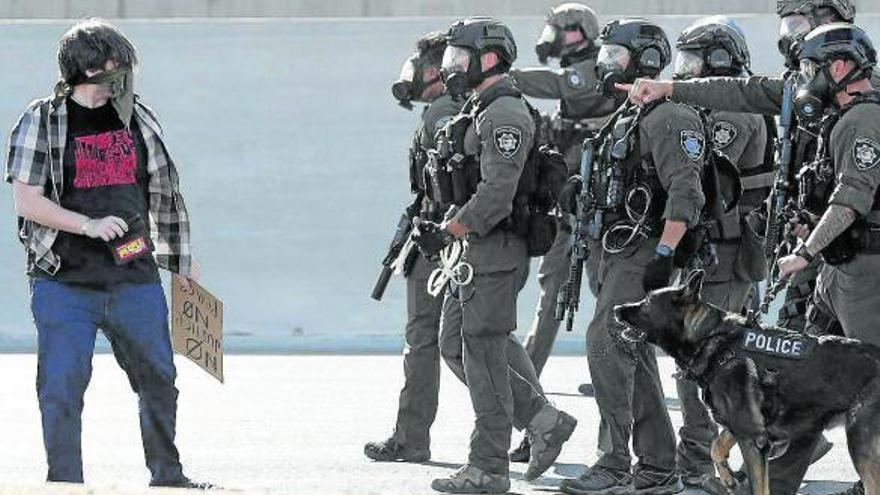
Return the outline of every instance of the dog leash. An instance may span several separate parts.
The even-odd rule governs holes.
[[[789,284],[791,277],[777,278],[772,285],[767,290],[763,298],[758,311],[750,310],[747,320],[753,323],[759,323],[762,315],[768,314],[770,306],[776,298]]]

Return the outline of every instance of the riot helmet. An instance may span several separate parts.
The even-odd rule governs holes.
[[[450,28],[447,37],[448,45],[444,52],[441,67],[441,73],[447,90],[452,96],[460,97],[477,86],[490,76],[507,72],[517,57],[517,49],[512,33],[509,28],[498,20],[490,17],[473,17],[455,22]],[[481,64],[481,56],[490,52],[496,53],[499,58],[498,64],[484,71]]]
[[[661,27],[650,21],[643,19],[622,19],[613,21],[605,25],[599,38],[602,44],[597,58],[596,74],[602,93],[609,97],[616,94],[615,83],[631,83],[638,77],[655,78],[670,62],[671,50],[667,37]]]
[[[571,2],[562,4],[550,10],[546,18],[544,28],[536,43],[535,51],[541,64],[546,64],[548,58],[559,58],[564,59],[579,52],[587,50],[593,46],[599,33],[598,21],[595,11],[584,4]],[[572,32],[580,32],[582,40],[566,44],[566,36]]]
[[[407,58],[402,67],[399,78],[392,85],[392,94],[404,108],[412,109],[411,101],[424,101],[426,89],[441,80],[440,73],[440,68],[444,52],[447,45],[446,33],[438,32],[432,32],[423,36],[417,41],[414,52]],[[426,72],[433,67],[436,73],[429,76]]]
[[[798,55],[799,61],[799,84],[795,99],[795,110],[802,119],[813,120],[820,118],[829,104],[836,104],[835,96],[853,82],[870,77],[873,69],[877,62],[877,54],[869,37],[860,27],[846,23],[833,23],[818,28],[810,33],[799,45]],[[831,62],[842,59],[852,62],[855,66],[839,81],[835,82],[830,71]]]
[[[739,76],[748,71],[750,56],[744,33],[735,21],[724,16],[711,16],[699,20],[685,29],[680,35],[676,44],[677,51],[674,66],[674,78],[679,79],[712,76]]]
[[[786,59],[786,64],[789,68],[796,69],[798,61],[796,44],[800,41],[812,30],[822,25],[837,22],[854,22],[856,10],[853,0],[777,0],[777,14],[781,18],[778,42],[778,48],[780,52]]]

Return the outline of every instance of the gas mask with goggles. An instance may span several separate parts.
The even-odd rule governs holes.
[[[603,44],[598,53],[595,69],[598,82],[597,90],[601,90],[602,94],[607,97],[615,96],[620,92],[615,88],[615,84],[633,82],[637,76],[635,66],[632,62],[632,57],[629,49],[621,45],[607,44]]]
[[[800,41],[814,28],[813,24],[808,16],[801,14],[785,16],[781,19],[779,36],[777,44],[778,49],[785,59],[788,67],[793,69],[797,67],[797,60],[794,55],[796,43]]]
[[[427,80],[424,79],[426,70],[432,66],[426,63],[416,52],[404,62],[398,80],[393,83],[391,88],[394,98],[398,100],[399,104],[410,111],[413,107],[411,102],[416,101],[423,101],[423,94],[427,88],[440,81],[439,70],[435,77]]]
[[[802,59],[799,64],[798,85],[794,100],[794,110],[800,119],[814,122],[821,119],[829,105],[836,105],[834,98],[836,94],[843,90],[852,82],[863,75],[863,71],[855,67],[838,82],[835,82],[830,71],[831,61],[827,61],[821,65],[813,60],[809,59]]]
[[[557,27],[552,25],[545,25],[535,47],[536,54],[541,64],[547,64],[549,57],[560,57],[563,48],[564,40],[564,31]]]
[[[465,47],[449,45],[445,50],[441,66],[441,74],[447,91],[452,97],[460,99],[490,76],[506,72],[499,57],[498,64],[483,72],[480,54],[475,51]]]
[[[703,57],[700,52],[688,50],[678,50],[674,63],[674,79],[683,80],[702,76],[707,68]]]

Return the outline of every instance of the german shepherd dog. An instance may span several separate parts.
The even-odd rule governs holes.
[[[725,429],[712,445],[712,458],[726,487],[732,491],[737,483],[727,462],[730,449],[739,443],[754,495],[769,495],[768,459],[784,454],[789,443],[806,435],[818,436],[825,429],[842,423],[845,427],[850,455],[868,495],[880,495],[880,348],[857,340],[830,336],[817,338],[775,327],[765,327],[700,300],[704,272],[695,270],[683,285],[652,291],[643,301],[616,306],[615,316],[625,328],[622,341],[632,343],[646,341],[659,347],[672,357],[685,375],[698,382],[703,392],[703,399],[716,421]]]

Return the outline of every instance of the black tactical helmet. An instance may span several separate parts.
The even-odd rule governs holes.
[[[597,17],[595,11],[586,5],[579,3],[570,2],[572,3],[564,3],[552,9],[548,14],[545,23],[563,30],[569,30],[576,28],[581,31],[585,39],[594,40],[599,36],[599,27]]]
[[[869,77],[877,61],[877,54],[870,39],[862,29],[850,23],[832,23],[820,27],[811,32],[799,45],[798,53],[800,70],[800,84],[794,100],[794,108],[800,118],[806,120],[816,120],[822,117],[829,103],[838,104],[834,96],[847,88],[850,83]],[[853,62],[855,67],[839,81],[835,81],[830,71],[831,61],[843,59]]]
[[[665,33],[659,25],[645,19],[632,18],[612,21],[605,25],[599,38],[603,45],[618,45],[626,47],[630,53],[632,62],[631,66],[635,69],[637,77],[655,77],[671,62],[671,50],[669,42]]]
[[[819,9],[826,8],[835,11],[842,21],[853,22],[855,18],[856,10],[855,3],[851,0],[777,0],[776,12],[781,17],[792,15],[805,15],[812,18],[818,14]]]
[[[741,75],[750,66],[750,56],[744,33],[734,21],[724,16],[711,16],[699,20],[685,29],[680,35],[675,46],[681,52],[690,52],[700,55],[705,74],[694,75],[736,76]]]
[[[586,5],[580,3],[568,2],[553,8],[547,15],[545,22],[545,27],[536,43],[536,53],[541,63],[546,63],[547,57],[564,57],[569,55],[563,45],[565,31],[579,30],[584,38],[584,43],[578,43],[577,52],[592,46],[599,33],[599,26],[595,11]]]
[[[517,58],[517,48],[512,33],[508,27],[495,18],[487,17],[472,17],[458,21],[451,26],[447,35],[448,45],[463,47],[475,50],[479,55],[492,51],[496,52],[509,68]]]
[[[798,62],[796,45],[811,31],[821,25],[836,22],[854,22],[856,11],[853,0],[777,0],[777,13],[781,19],[781,23],[778,44],[778,50],[786,58],[786,66],[796,70]]]
[[[847,23],[834,23],[819,27],[810,33],[799,46],[798,56],[800,60],[810,60],[819,65],[840,58],[848,59],[855,63],[858,69],[864,72],[870,72],[877,63],[877,54],[872,42],[866,33],[858,26]]]
[[[415,51],[426,65],[439,66],[442,60],[443,54],[447,45],[447,34],[443,32],[434,31],[423,36],[416,42]]]

